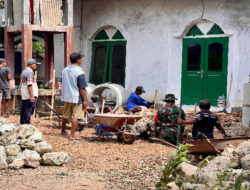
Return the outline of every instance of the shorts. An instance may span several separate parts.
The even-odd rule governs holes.
[[[5,89],[0,89],[0,98],[11,99],[11,92],[9,88]]]
[[[63,118],[68,119],[66,120],[71,120],[72,118],[80,120],[84,119],[84,113],[82,108],[82,104],[78,104],[74,103],[64,102],[64,107]]]

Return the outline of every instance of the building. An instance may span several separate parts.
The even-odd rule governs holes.
[[[241,107],[243,103],[243,84],[248,81],[250,70],[250,49],[249,45],[250,23],[250,0],[244,0],[174,0],[78,0],[66,0],[69,5],[73,3],[73,17],[68,15],[74,25],[74,50],[85,54],[83,67],[90,83],[98,84],[109,82],[121,84],[129,91],[134,91],[136,86],[143,85],[147,92],[144,96],[146,99],[153,100],[155,89],[158,89],[158,99],[163,98],[165,93],[174,93],[186,105],[193,105],[201,99],[207,98],[211,100],[213,105],[217,105],[218,97],[224,95],[228,101],[229,110],[234,107]],[[65,58],[64,54],[65,40],[63,34],[54,34],[54,64],[58,78],[64,66]]]
[[[177,97],[181,96],[184,104],[194,105],[200,99],[209,98],[215,106],[219,96],[224,95],[228,100],[229,108],[242,106],[243,94],[243,84],[247,81],[250,70],[250,49],[249,45],[250,23],[250,0],[244,0],[237,1],[211,0],[131,0],[74,0],[74,45],[75,51],[81,51],[86,55],[83,66],[90,82],[97,84],[111,82],[122,84],[128,91],[133,91],[137,85],[143,85],[147,92],[144,97],[153,100],[155,88],[159,90],[158,97],[163,97],[165,93],[174,93]]]

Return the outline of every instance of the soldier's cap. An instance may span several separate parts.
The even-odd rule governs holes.
[[[28,66],[35,64],[37,65],[41,65],[41,63],[37,62],[37,60],[32,58],[28,60],[27,65]]]
[[[173,101],[178,100],[175,96],[174,94],[167,94],[165,95],[165,99],[162,100],[164,101]]]
[[[4,62],[8,63],[8,61],[6,59],[2,58],[0,58],[0,64],[4,63]]]
[[[144,93],[146,93],[146,92],[142,86],[137,86],[136,89],[136,91]]]

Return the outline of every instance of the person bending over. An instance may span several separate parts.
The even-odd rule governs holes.
[[[151,105],[153,105],[153,102],[151,102],[147,101],[140,97],[141,94],[146,92],[142,86],[138,86],[135,91],[136,92],[131,93],[131,94],[128,99],[127,102],[126,107],[127,111],[130,111],[128,112],[133,113],[138,112],[142,110],[141,107],[142,106],[146,106],[144,107],[150,108]]]

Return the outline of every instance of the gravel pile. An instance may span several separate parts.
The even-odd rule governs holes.
[[[71,159],[71,155],[67,153],[63,152],[54,152],[52,146],[48,143],[45,140],[42,133],[35,127],[31,125],[19,125],[19,126],[12,124],[8,123],[5,118],[0,118],[0,169],[8,169],[6,168],[15,169],[19,169],[23,167],[33,168],[37,168],[40,164],[44,165],[59,166],[70,161]]]

